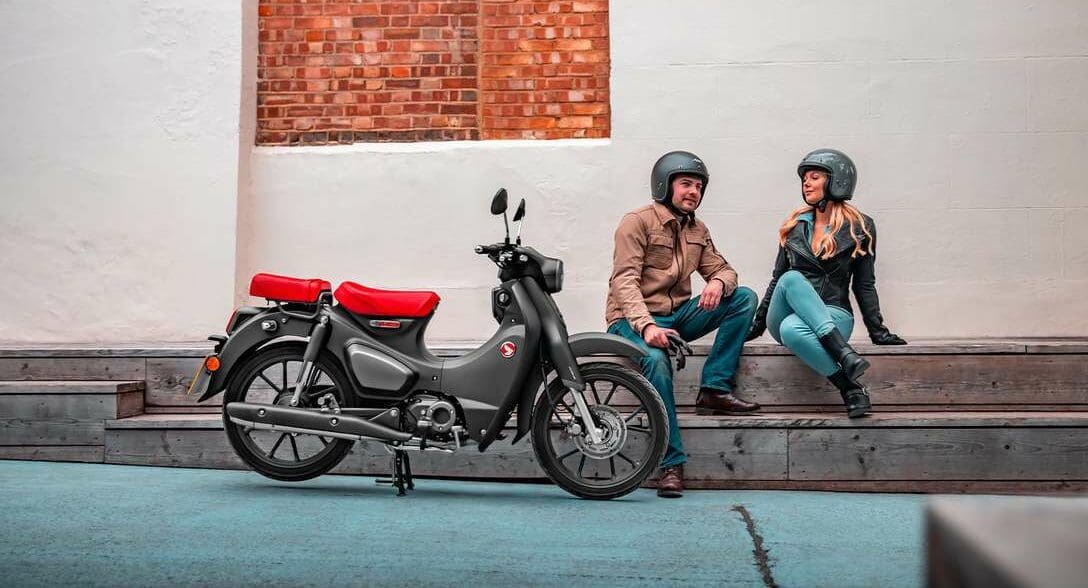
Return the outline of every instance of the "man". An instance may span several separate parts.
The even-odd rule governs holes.
[[[756,411],[760,405],[734,397],[735,374],[741,350],[758,302],[756,294],[749,288],[737,286],[737,274],[716,249],[705,224],[693,215],[705,194],[710,175],[704,163],[691,152],[675,151],[663,155],[654,166],[651,175],[652,203],[624,215],[615,234],[614,264],[610,282],[606,314],[609,332],[630,339],[650,354],[639,362],[643,373],[659,392],[668,412],[670,433],[669,446],[662,463],[657,495],[664,497],[682,497],[684,453],[676,413],[671,360],[666,352],[669,334],[691,341],[719,329],[704,367],[696,406],[698,414],[735,414]],[[692,299],[691,275],[696,270],[707,282],[702,294]]]

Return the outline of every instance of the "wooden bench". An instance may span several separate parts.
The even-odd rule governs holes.
[[[739,368],[739,393],[765,405],[760,414],[734,417],[700,417],[692,413],[701,368],[710,345],[697,343],[687,368],[676,375],[682,434],[690,457],[686,473],[692,487],[823,489],[827,490],[1021,492],[1082,490],[1088,485],[1088,340],[1023,340],[915,341],[904,347],[857,346],[874,365],[866,375],[877,413],[860,421],[845,418],[837,392],[779,345],[760,343],[747,345]],[[109,418],[105,422],[100,459],[105,462],[196,467],[242,467],[225,440],[217,404],[199,405],[183,393],[208,345],[0,348],[0,379],[43,382],[119,378],[144,382],[143,416]],[[527,441],[511,447],[504,441],[483,454],[473,451],[420,455],[413,464],[421,475],[506,479],[540,478]],[[379,444],[362,442],[338,470],[345,473],[386,474],[389,455]],[[467,352],[473,344],[447,342],[431,346],[437,354],[451,356]],[[35,458],[30,446],[13,446],[10,439],[0,456]],[[40,459],[64,459],[63,455],[39,453]]]

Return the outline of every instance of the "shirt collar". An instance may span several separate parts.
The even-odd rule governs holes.
[[[674,212],[666,205],[655,201],[653,207],[661,223],[664,225],[670,222],[670,221],[679,223],[681,221]],[[692,222],[695,220],[695,216],[693,212],[692,214],[688,215]]]

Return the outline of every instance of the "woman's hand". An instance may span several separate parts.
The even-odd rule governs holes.
[[[895,334],[885,330],[885,331],[871,335],[872,342],[877,345],[906,345],[907,341]]]

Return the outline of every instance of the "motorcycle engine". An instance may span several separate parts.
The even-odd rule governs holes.
[[[403,413],[405,417],[405,430],[417,436],[440,441],[449,441],[453,439],[451,432],[454,426],[458,424],[458,412],[456,407],[451,401],[435,395],[425,394],[420,394],[410,398],[406,401]]]

